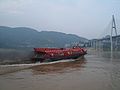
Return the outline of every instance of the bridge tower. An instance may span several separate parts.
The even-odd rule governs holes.
[[[113,50],[113,40],[112,35],[113,37],[113,30],[115,33],[115,37],[116,35],[117,36],[117,34],[116,24],[115,20],[114,15],[112,15],[112,22],[111,35],[110,39],[111,43],[111,53]],[[116,38],[115,43],[116,47],[117,45],[117,37]]]

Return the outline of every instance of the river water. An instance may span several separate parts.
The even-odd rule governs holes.
[[[120,90],[120,54],[119,52],[115,52],[113,53],[113,57],[111,58],[110,52],[88,52],[88,54],[84,57],[86,58],[77,61],[65,62],[56,63],[48,65],[42,65],[34,66],[28,69],[26,69],[11,73],[7,73],[2,75],[0,75],[0,90]]]

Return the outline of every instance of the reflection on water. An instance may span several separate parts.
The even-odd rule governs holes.
[[[99,51],[95,54],[97,55],[104,58],[111,58],[112,57],[114,59],[120,59],[120,52],[116,52],[118,51],[114,52],[116,51],[112,52],[112,54],[110,51],[102,52]]]
[[[112,85],[111,83],[112,86],[115,90],[120,89],[120,64],[114,64],[117,66],[112,66],[114,67],[110,70],[112,71],[109,71],[111,80]]]
[[[0,90],[120,90],[120,52],[113,52],[113,57],[111,60],[110,56],[110,52],[99,52],[91,53],[93,52],[88,52],[88,54],[84,57],[86,58],[79,61],[63,62],[61,62],[54,64],[47,65],[35,66],[29,69],[23,70],[18,72],[6,74],[7,75],[0,75]]]
[[[57,73],[64,73],[72,70],[76,70],[81,68],[82,66],[83,68],[83,64],[87,63],[86,62],[85,58],[82,58],[82,59],[74,61],[64,62],[55,63],[46,65],[41,65],[32,67],[32,71],[34,75],[40,74],[44,74]]]
[[[119,90],[120,88],[120,52],[116,52],[118,51],[114,52],[116,51],[112,52],[112,53],[109,51],[105,52],[98,52],[96,53],[97,57],[101,60],[98,61],[104,62],[104,69],[106,72],[108,77],[107,78],[109,77],[109,81],[110,79],[109,84],[110,82],[109,86],[110,86],[112,90]]]

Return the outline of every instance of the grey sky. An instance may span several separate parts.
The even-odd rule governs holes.
[[[111,19],[111,15],[114,14],[115,14],[116,17],[120,17],[120,0],[0,0],[0,26],[4,26],[19,27],[30,27],[36,29],[40,31],[43,30],[52,31],[56,31],[74,34],[88,38],[98,38],[101,34],[110,21]]]

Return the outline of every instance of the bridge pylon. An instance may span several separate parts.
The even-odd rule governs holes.
[[[111,44],[111,53],[113,50],[113,37],[112,39],[113,35],[113,30],[115,32],[115,36],[117,36],[117,34],[116,24],[115,20],[114,15],[112,15],[112,23],[111,34],[110,38]],[[117,46],[117,37],[115,41],[115,46]]]

